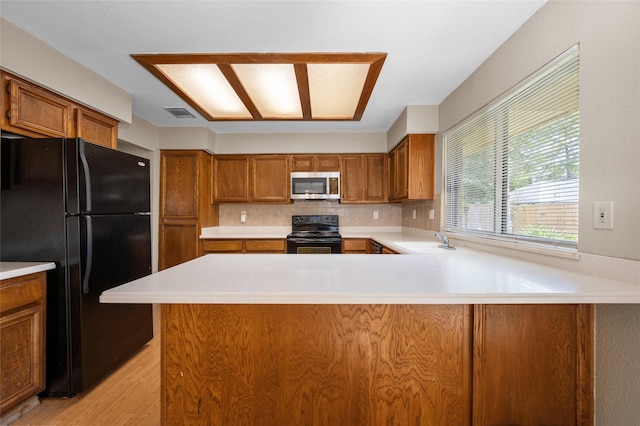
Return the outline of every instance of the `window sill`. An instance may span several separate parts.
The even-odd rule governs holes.
[[[465,241],[476,244],[485,245],[507,249],[539,254],[567,259],[578,260],[580,259],[580,254],[577,249],[564,248],[558,247],[552,247],[540,244],[528,243],[520,243],[495,239],[490,237],[472,236],[465,234],[459,234],[451,231],[447,232],[445,231],[447,236],[451,239],[461,241]]]

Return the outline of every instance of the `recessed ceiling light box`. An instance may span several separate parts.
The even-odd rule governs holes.
[[[171,89],[209,121],[252,120],[348,120],[357,121],[361,119],[385,59],[386,53],[243,53],[229,54],[136,54],[130,55]]]

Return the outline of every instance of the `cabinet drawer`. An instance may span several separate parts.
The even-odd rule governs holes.
[[[343,253],[369,253],[369,239],[343,239],[342,241]]]
[[[284,253],[285,251],[286,244],[285,240],[246,240],[246,252],[275,252]]]
[[[241,253],[243,250],[243,244],[242,240],[203,240],[203,250],[205,253],[236,252]]]
[[[0,312],[6,312],[10,310],[36,302],[44,303],[46,273],[42,272],[13,278],[2,280],[0,284]]]

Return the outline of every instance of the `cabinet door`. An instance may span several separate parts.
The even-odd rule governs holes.
[[[407,191],[406,196],[410,199],[433,199],[435,191],[435,135],[431,134],[416,134],[414,135],[409,135],[408,146],[408,152],[406,156],[406,183]]]
[[[375,203],[382,203],[387,201],[386,188],[386,156],[383,154],[375,154],[371,155],[363,155],[364,167],[364,201]]]
[[[72,137],[73,108],[73,104],[64,98],[37,86],[20,80],[5,76],[3,82],[8,93],[8,105],[4,105],[8,110],[3,118],[3,129],[30,136]]]
[[[288,203],[290,199],[288,161],[287,155],[257,155],[251,156],[252,180],[252,200],[255,202],[269,202]]]
[[[315,155],[291,155],[291,172],[310,172],[315,170]]]
[[[345,203],[352,202],[362,202],[364,198],[364,180],[363,159],[361,155],[342,155],[341,192],[341,202]]]
[[[475,309],[474,364],[473,395],[474,425],[593,425],[593,341],[593,305],[476,305]]]
[[[334,172],[340,170],[340,155],[332,154],[325,155],[316,155],[316,166],[315,171],[325,171]]]
[[[389,153],[388,158],[388,186],[387,184],[388,192],[388,197],[390,202],[397,199],[397,190],[396,192],[397,184],[396,182],[397,178],[396,164],[397,160],[396,155],[396,150],[394,149]]]
[[[2,280],[0,287],[0,361],[0,376],[2,385],[0,395],[0,412],[3,416],[16,407],[35,396],[45,388],[45,315],[46,277],[45,272]]]
[[[77,136],[89,142],[115,149],[117,146],[117,139],[118,121],[102,114],[82,108],[77,108]]]
[[[291,156],[291,171],[294,172],[327,171],[334,172],[340,170],[341,156],[337,154],[300,155],[296,154]]]
[[[196,152],[182,151],[162,151],[161,157],[160,198],[161,211],[160,213],[163,219],[196,219],[198,215],[198,158]]]
[[[199,228],[197,223],[194,222],[190,223],[174,223],[176,224],[165,223],[161,224],[160,229],[159,243],[160,248],[159,259],[159,269],[161,270],[195,259],[198,255],[198,248]]]
[[[417,200],[433,199],[435,194],[435,134],[413,134],[407,136],[389,155],[389,200],[394,201]]]
[[[213,190],[213,202],[250,202],[249,183],[250,176],[249,171],[249,156],[214,156],[213,161],[213,180],[212,184]]]
[[[397,199],[407,198],[408,194],[408,141],[405,140],[397,147],[395,159],[396,160],[395,169],[396,176],[395,179],[395,195]]]

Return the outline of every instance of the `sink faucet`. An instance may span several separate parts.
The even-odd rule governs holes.
[[[444,235],[439,232],[435,232],[435,236],[440,239],[441,239],[444,244],[438,246],[438,247],[447,249],[448,250],[455,250],[455,247],[450,246],[448,237]]]

